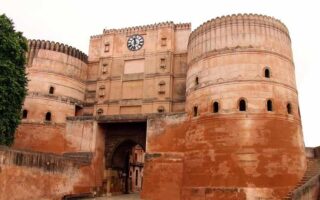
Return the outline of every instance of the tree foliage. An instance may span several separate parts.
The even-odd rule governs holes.
[[[10,145],[13,143],[15,131],[20,122],[21,118],[21,114],[22,104],[24,100],[26,93],[27,77],[26,79],[25,67],[27,47],[27,41],[25,37],[19,32],[15,31],[14,26],[12,21],[4,15],[0,15],[0,144],[5,145]]]

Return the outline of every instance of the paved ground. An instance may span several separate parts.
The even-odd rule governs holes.
[[[101,197],[86,199],[89,200],[140,200],[139,194],[126,194],[122,195],[109,197]]]

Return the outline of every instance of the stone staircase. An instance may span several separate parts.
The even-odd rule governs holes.
[[[320,159],[308,159],[307,162],[307,169],[304,175],[301,180],[297,183],[293,190],[288,193],[283,199],[284,200],[301,199],[298,197],[300,197],[305,193],[303,192],[308,191],[308,188],[311,188],[315,184],[320,181]],[[319,200],[320,198],[319,196],[318,199]],[[316,200],[318,200],[317,199],[313,199]]]

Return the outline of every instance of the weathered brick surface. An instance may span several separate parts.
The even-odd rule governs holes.
[[[70,158],[67,156],[62,156],[55,154],[51,154],[38,152],[17,150],[1,147],[0,148],[0,200],[15,199],[15,200],[32,199],[60,199],[65,195],[75,192],[75,187],[79,184],[81,177],[81,171],[92,162],[88,156],[88,159]],[[91,192],[88,186],[86,192]]]

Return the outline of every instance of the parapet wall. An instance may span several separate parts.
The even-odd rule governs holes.
[[[231,15],[219,17],[208,21],[204,23],[192,32],[189,38],[188,51],[188,63],[210,52],[214,52],[223,50],[227,50],[244,48],[258,48],[262,50],[266,50],[282,54],[287,58],[292,59],[292,54],[290,46],[291,46],[291,42],[288,30],[282,22],[272,17],[253,14],[240,14],[236,15]]]
[[[171,21],[167,22],[157,23],[148,25],[129,27],[117,29],[105,29],[103,30],[103,34],[112,34],[135,33],[143,31],[151,30],[155,30],[161,28],[172,28],[175,30],[187,30],[191,28],[191,23],[181,23],[175,24],[175,23]],[[97,38],[101,38],[102,35],[95,35],[91,36],[91,39]]]
[[[79,59],[84,62],[87,62],[88,58],[88,57],[86,54],[75,48],[58,42],[49,41],[41,40],[28,40],[29,51],[36,49],[42,49],[60,52],[71,56]]]
[[[15,199],[15,200],[36,199],[61,199],[63,196],[71,194],[78,190],[79,186],[83,186],[83,178],[87,176],[84,172],[85,169],[88,169],[91,163],[91,157],[75,157],[71,155],[60,156],[60,155],[28,151],[23,151],[0,146],[0,200]],[[87,183],[86,192],[90,192],[91,185]]]
[[[0,165],[13,165],[31,167],[41,169],[45,171],[54,172],[58,172],[62,173],[73,168],[73,167],[78,168],[81,166],[90,165],[91,161],[88,156],[86,160],[84,157],[79,157],[75,158],[74,156],[68,157],[70,156],[64,156],[56,154],[39,152],[25,151],[0,146]]]

